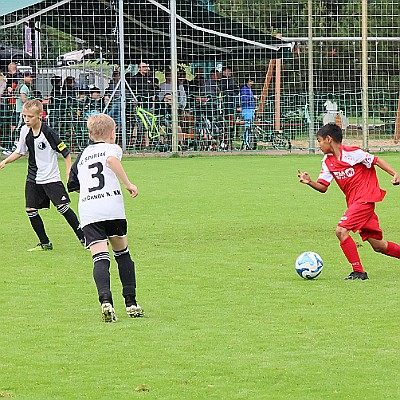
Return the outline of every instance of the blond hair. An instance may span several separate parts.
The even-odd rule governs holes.
[[[34,110],[37,114],[41,116],[43,112],[43,105],[41,101],[36,99],[33,99],[26,101],[23,106],[23,109],[28,110]]]
[[[87,126],[91,137],[98,138],[109,138],[112,133],[115,129],[115,122],[111,117],[106,114],[100,114],[94,114],[89,117],[87,121]]]

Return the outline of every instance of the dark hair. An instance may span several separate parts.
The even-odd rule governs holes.
[[[52,86],[61,86],[62,82],[62,77],[57,75],[55,75],[50,78],[50,82]]]
[[[222,72],[226,71],[227,70],[233,71],[231,70],[233,69],[229,66],[225,66],[222,68]]]
[[[75,78],[72,76],[67,76],[64,80],[63,86],[64,85],[65,86],[69,85],[70,86],[74,85],[75,81]]]
[[[319,129],[318,133],[317,131],[317,136],[319,136],[325,140],[328,135],[332,137],[333,141],[337,143],[342,143],[343,135],[341,127],[334,123],[329,123]]]

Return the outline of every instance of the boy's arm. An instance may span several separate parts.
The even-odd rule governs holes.
[[[66,169],[66,181],[68,182],[71,169],[72,162],[71,159],[71,155],[69,154],[64,158]]]
[[[376,165],[383,170],[393,177],[392,181],[390,182],[394,185],[399,185],[400,183],[400,177],[396,171],[384,160],[381,158],[378,157],[377,156],[375,165]]]
[[[22,157],[22,154],[19,153],[15,151],[5,159],[4,160],[0,162],[0,169],[2,169],[6,166],[5,165],[10,163]]]
[[[73,191],[79,192],[80,190],[80,183],[78,177],[78,167],[77,167],[80,157],[79,155],[77,159],[74,163],[71,168],[69,176],[67,183],[67,187],[69,192],[75,192]]]
[[[111,156],[110,155],[107,159],[107,164],[109,168],[113,171],[119,180],[123,183],[125,187],[129,192],[131,197],[133,198],[137,196],[138,194],[138,190],[136,186],[130,182],[127,176],[119,159],[115,157]]]
[[[299,182],[305,184],[322,193],[326,192],[328,188],[327,186],[321,183],[312,180],[310,176],[307,172],[301,172],[299,169],[298,172]]]

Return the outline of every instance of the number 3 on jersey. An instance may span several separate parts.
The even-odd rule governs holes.
[[[87,190],[90,192],[101,190],[105,185],[105,179],[103,173],[102,175],[103,170],[103,166],[102,163],[98,162],[99,163],[95,163],[88,166],[89,169],[93,169],[95,168],[98,170],[90,176],[95,179],[98,179],[98,186],[92,187]]]

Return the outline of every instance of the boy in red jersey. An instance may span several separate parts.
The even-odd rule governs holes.
[[[298,171],[299,182],[310,186],[321,193],[325,193],[334,178],[345,195],[348,208],[340,220],[336,229],[336,234],[343,252],[354,270],[344,280],[368,279],[368,275],[364,270],[360,260],[356,244],[350,235],[350,231],[358,231],[363,241],[368,241],[375,251],[396,258],[400,258],[400,245],[383,240],[382,231],[379,226],[379,220],[374,211],[376,202],[382,201],[386,192],[380,188],[375,169],[375,165],[394,177],[390,182],[395,185],[400,184],[400,177],[394,169],[385,161],[357,147],[346,146],[342,145],[342,130],[338,125],[331,123],[321,128],[317,134],[317,139],[320,149],[325,155],[322,162],[322,168],[317,181],[313,181],[307,172]]]

